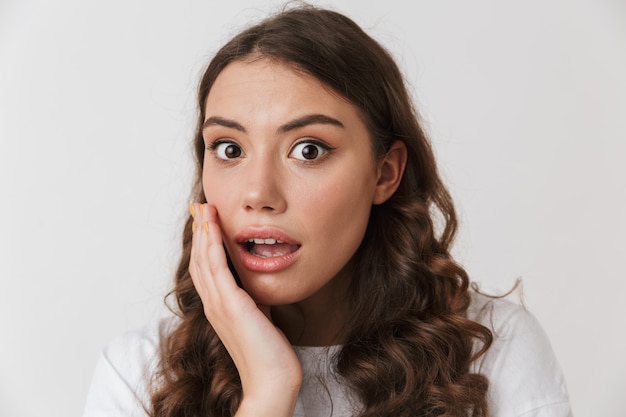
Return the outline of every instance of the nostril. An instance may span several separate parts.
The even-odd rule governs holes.
[[[249,191],[244,193],[241,200],[242,206],[248,212],[253,212],[276,213],[283,212],[286,208],[286,199],[281,189],[272,181],[264,183],[263,188],[259,185],[255,187],[251,186]]]
[[[275,208],[271,206],[261,206],[259,210],[264,211],[275,211]],[[250,211],[257,210],[254,206],[250,205],[247,205],[246,208],[247,211]]]

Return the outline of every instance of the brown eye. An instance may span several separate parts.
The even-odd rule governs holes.
[[[218,158],[221,159],[226,160],[238,158],[243,155],[243,151],[240,146],[233,142],[227,141],[223,141],[225,142],[221,142],[214,144],[213,148]]]
[[[307,159],[311,160],[317,158],[319,152],[317,147],[313,145],[307,145],[302,147],[301,153],[304,158]]]
[[[306,161],[311,161],[317,159],[326,153],[328,151],[320,144],[318,144],[311,142],[304,141],[297,144],[291,151],[290,156],[296,159]]]

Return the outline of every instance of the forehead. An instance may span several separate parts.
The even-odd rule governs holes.
[[[353,104],[316,78],[308,73],[298,69],[294,66],[275,59],[263,58],[252,59],[235,61],[226,66],[217,77],[210,90],[205,101],[205,117],[209,113],[217,111],[221,112],[238,107],[243,111],[273,110],[277,112],[281,110],[295,110],[299,109],[303,112],[324,109],[329,112],[347,112],[358,113],[359,111]]]

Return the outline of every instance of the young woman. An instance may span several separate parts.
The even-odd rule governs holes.
[[[402,77],[391,56],[351,20],[337,12],[309,7],[290,8],[237,35],[217,53],[201,79],[198,98],[199,114],[195,143],[197,181],[183,237],[183,253],[175,281],[176,317],[151,330],[127,334],[107,347],[97,368],[87,402],[85,416],[355,416],[569,416],[570,408],[565,383],[541,326],[524,310],[506,301],[489,298],[472,291],[467,273],[449,255],[457,224],[453,204],[437,172],[431,147],[418,122]]]

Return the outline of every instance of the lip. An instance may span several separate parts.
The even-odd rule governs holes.
[[[298,259],[300,252],[300,243],[284,232],[279,229],[272,227],[248,227],[239,232],[235,237],[237,245],[239,258],[243,267],[254,272],[269,273],[278,272],[288,268]],[[253,238],[272,239],[292,245],[299,246],[295,251],[286,255],[264,258],[259,257],[252,254],[248,251],[247,244],[248,240]]]

